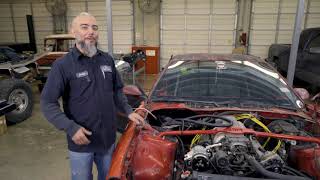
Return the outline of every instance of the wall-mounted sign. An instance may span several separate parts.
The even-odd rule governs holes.
[[[146,56],[155,56],[156,55],[156,51],[154,50],[146,50]]]

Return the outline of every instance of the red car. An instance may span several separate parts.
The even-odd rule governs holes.
[[[114,153],[108,179],[160,180],[165,179],[206,179],[210,180],[221,179],[288,179],[292,180],[309,179],[320,179],[320,140],[317,136],[319,129],[319,119],[320,112],[314,102],[308,104],[297,95],[294,90],[287,85],[286,80],[273,69],[268,63],[254,56],[236,55],[189,54],[174,56],[163,71],[146,100],[137,108],[137,112],[144,116],[147,124],[142,127],[130,122],[124,132],[118,144]],[[142,92],[134,86],[125,87],[124,91],[131,99],[139,99]]]

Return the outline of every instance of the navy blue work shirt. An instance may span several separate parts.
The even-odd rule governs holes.
[[[123,84],[117,71],[112,57],[106,53],[98,50],[96,54],[91,58],[83,55],[75,46],[71,51],[61,58],[55,61],[50,71],[45,85],[41,95],[41,108],[45,117],[57,128],[66,132],[69,150],[79,152],[106,152],[115,141],[116,133],[116,112],[118,110],[128,116],[132,112],[132,108],[128,105],[127,100],[122,91]],[[86,135],[91,142],[89,145],[76,145],[72,140],[73,135],[82,127],[92,132],[92,136]],[[64,113],[60,108],[58,100],[62,96]]]

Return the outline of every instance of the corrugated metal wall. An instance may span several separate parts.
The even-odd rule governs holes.
[[[276,43],[292,44],[292,36],[295,22],[295,18],[297,6],[297,0],[254,0],[253,3],[250,32],[248,53],[265,58],[267,57],[268,49],[271,44]],[[307,28],[320,26],[320,0],[306,0],[305,5],[305,15],[302,29]]]
[[[34,25],[37,47],[40,52],[43,48],[43,38],[47,35],[52,34],[53,27],[51,15],[47,11],[45,7],[45,3],[20,3],[16,4],[0,4],[0,24],[1,22],[0,31],[0,43],[28,43],[29,41],[27,23],[26,19],[26,15],[33,15]]]
[[[161,33],[160,37],[161,57],[161,66],[165,65],[172,54],[199,52],[220,53],[230,53],[235,43],[235,26],[237,19],[237,0],[162,0],[161,7]],[[266,57],[269,46],[273,43],[291,43],[293,29],[297,4],[297,0],[253,0],[248,52],[256,56]],[[27,25],[25,15],[32,14],[34,19],[34,25],[36,33],[36,40],[39,51],[43,49],[43,39],[45,36],[53,33],[53,20],[50,14],[45,7],[45,3],[37,1],[32,1],[32,3],[27,2],[11,3],[0,3],[0,43],[15,42],[28,42]],[[131,51],[131,47],[133,43],[133,6],[131,0],[113,0],[112,4],[113,16],[114,53],[127,53]],[[100,36],[99,45],[103,50],[107,50],[107,39],[106,10],[105,0],[99,0],[87,1],[83,0],[67,0],[68,11],[67,12],[67,23],[69,24],[74,17],[82,11],[88,11],[97,17],[98,24],[100,29]],[[306,0],[305,14],[303,28],[315,27],[320,25],[320,0]]]
[[[133,43],[133,7],[132,3],[128,0],[124,1],[113,1],[112,4],[113,31],[114,53],[127,53],[131,52],[131,48]],[[101,2],[97,2],[89,1],[88,4],[88,12],[92,13],[96,17],[98,26],[100,30],[99,37],[99,45],[102,49],[107,50],[107,29],[106,8],[105,1]]]
[[[163,0],[161,8],[161,40],[160,44],[161,50],[161,67],[163,67],[168,61],[171,55],[186,53],[193,53],[197,52],[204,53],[231,53],[235,43],[235,29],[237,4],[237,0]]]
[[[320,0],[309,0],[307,6],[306,18],[304,27],[307,28],[315,27],[319,27],[320,25]]]
[[[15,42],[16,42],[15,38],[13,20],[13,16],[11,10],[10,4],[0,4],[0,24],[1,22],[0,31],[0,43]]]
[[[47,10],[45,6],[45,3],[32,3],[32,12],[34,23],[35,34],[37,49],[39,52],[43,51],[44,45],[44,37],[48,35],[53,34],[53,19],[51,15]]]
[[[28,31],[26,17],[27,14],[31,14],[31,8],[30,4],[26,3],[21,3],[23,4],[12,4],[13,16],[14,17],[13,19],[15,27],[15,31],[16,41],[19,42],[29,42]]]
[[[50,13],[46,10],[45,3],[35,2],[28,3],[12,3],[0,4],[0,43],[18,43],[29,42],[26,18],[27,14],[33,15],[34,24],[37,47],[40,52],[43,50],[44,37],[53,33],[53,19]],[[133,8],[130,0],[117,0],[112,2],[113,14],[113,23],[114,45],[114,52],[119,53],[127,53],[131,52],[131,48],[133,41]],[[81,1],[69,0],[67,3],[67,21],[68,27],[75,16],[84,11],[87,11],[96,16],[100,31],[99,47],[107,52],[107,37],[106,8],[105,1]]]

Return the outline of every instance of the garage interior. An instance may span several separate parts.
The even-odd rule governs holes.
[[[172,55],[191,53],[235,53],[255,55],[264,59],[268,58],[268,52],[271,44],[293,44],[295,25],[300,0],[113,0],[110,8],[105,0],[2,0],[0,4],[0,45],[5,44],[29,43],[30,39],[26,15],[32,15],[36,48],[38,54],[45,53],[44,40],[46,36],[54,34],[64,34],[69,32],[71,20],[81,12],[88,12],[96,17],[99,28],[99,49],[107,52],[112,50],[112,54],[128,54],[143,47],[147,57],[146,64],[138,63],[138,69],[142,66],[142,71],[134,75],[136,84],[139,84],[148,93],[151,89],[155,79],[168,62]],[[38,80],[31,82],[32,86],[34,103],[32,116],[23,122],[9,126],[6,132],[0,135],[0,179],[17,180],[49,180],[58,179],[65,180],[69,179],[69,166],[66,141],[64,132],[56,130],[43,116],[40,110],[40,94],[38,90]],[[320,27],[320,0],[303,0],[303,11],[298,36],[303,29]],[[112,37],[109,31],[108,8],[112,9]],[[58,8],[54,8],[54,1],[64,4]],[[108,45],[111,41],[112,46]],[[110,41],[110,37],[114,38]]]

